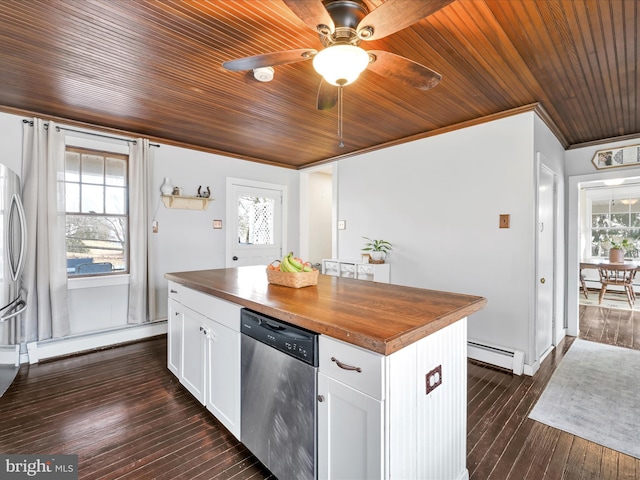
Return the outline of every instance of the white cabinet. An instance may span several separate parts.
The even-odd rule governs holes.
[[[384,478],[384,402],[383,379],[384,357],[380,355],[329,338],[321,335],[319,343],[320,361],[318,379],[318,479],[377,479]]]
[[[216,322],[210,321],[207,327],[207,339],[208,343],[207,358],[208,374],[206,380],[206,408],[239,439],[240,435],[240,390],[241,386],[240,379],[240,334],[230,328]]]
[[[239,439],[240,432],[240,306],[182,286],[174,282],[169,283],[168,368],[174,373],[189,392],[212,412],[221,423]]]
[[[466,466],[466,318],[465,318],[386,357],[322,335],[319,342],[318,407],[318,464],[319,480],[351,478],[366,479],[460,480],[468,478]]]
[[[170,298],[168,305],[168,340],[167,365],[169,370],[178,377],[180,377],[182,368],[182,338],[183,322],[184,316],[178,302]]]
[[[182,350],[182,374],[180,378],[181,383],[187,388],[194,397],[204,405],[205,401],[205,362],[203,362],[206,345],[206,333],[205,326],[206,320],[204,316],[182,305],[183,315]]]
[[[390,279],[390,268],[389,264],[371,264],[363,263],[351,260],[322,259],[322,273],[327,275],[358,279],[385,283],[389,283]]]

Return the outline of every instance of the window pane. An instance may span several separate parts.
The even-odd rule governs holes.
[[[82,190],[82,213],[104,213],[103,199],[104,187],[96,185],[83,185]]]
[[[629,225],[629,214],[627,213],[612,213],[611,218],[611,226],[619,227],[623,226],[624,227],[628,227]]]
[[[274,241],[274,218],[275,204],[274,199],[249,196],[243,196],[238,198],[238,242],[241,244],[264,245],[273,245]]]
[[[104,157],[95,155],[84,154],[82,157],[82,183],[104,184]]]
[[[80,189],[79,184],[75,183],[65,183],[65,207],[67,212],[80,212]]]
[[[105,213],[110,214],[125,214],[125,197],[126,191],[124,188],[116,187],[106,187],[105,206]]]
[[[592,227],[602,227],[609,226],[609,200],[596,200],[592,202]]]
[[[126,161],[121,159],[106,157],[106,185],[120,186],[126,186]]]
[[[127,224],[126,217],[105,217],[81,215],[67,215],[66,219],[67,241],[67,269],[69,275],[78,275],[108,273],[126,270],[125,246],[128,232],[126,228]]]
[[[65,159],[65,181],[79,182],[80,178],[80,154],[75,152],[66,152]]]

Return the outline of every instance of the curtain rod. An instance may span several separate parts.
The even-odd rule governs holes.
[[[120,137],[113,136],[83,131],[64,127],[56,126],[56,130],[58,131],[62,130],[67,131],[89,135],[94,136],[105,138],[113,139],[128,142],[132,142],[134,145],[138,142],[134,139],[128,139]],[[27,123],[31,126],[33,126],[33,121],[23,119],[23,123]],[[150,144],[148,145],[160,148],[160,144]],[[48,128],[48,124],[45,124],[45,128]]]

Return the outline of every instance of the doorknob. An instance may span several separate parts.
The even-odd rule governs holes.
[[[545,279],[544,277],[540,279],[540,283],[543,284],[544,284],[546,280]]]
[[[237,256],[233,256],[232,259],[233,261],[237,261],[238,259],[238,257]]]

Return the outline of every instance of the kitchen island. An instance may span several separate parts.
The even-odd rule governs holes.
[[[259,312],[364,348],[383,355],[388,355],[457,321],[483,308],[487,301],[482,297],[341,278],[319,274],[318,285],[298,289],[268,284],[264,266],[234,268],[183,272],[166,274],[167,279],[204,293],[235,303]]]
[[[318,478],[466,479],[466,317],[484,307],[487,301],[482,297],[320,275],[316,286],[297,289],[268,284],[264,266],[171,273],[165,275],[169,282],[169,367],[194,394],[242,441],[239,425],[239,373],[240,355],[239,310],[244,307],[320,334],[319,344],[317,441],[318,447]],[[222,373],[211,359],[197,372],[189,358],[216,358],[216,349],[225,349],[225,355],[219,355]]]

